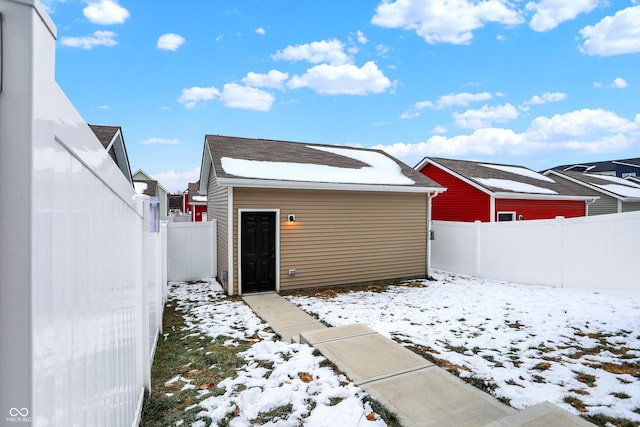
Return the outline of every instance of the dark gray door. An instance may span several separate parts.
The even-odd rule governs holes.
[[[275,212],[241,212],[241,257],[242,293],[270,291],[275,290],[276,246],[276,229]]]

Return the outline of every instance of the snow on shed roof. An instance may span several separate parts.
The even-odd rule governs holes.
[[[398,160],[379,150],[291,142],[260,139],[253,139],[214,135],[207,135],[205,139],[209,147],[215,172],[219,183],[223,185],[246,186],[269,186],[277,188],[333,188],[390,191],[423,192],[444,191],[441,186]]]
[[[425,158],[415,168],[419,170],[430,163],[441,169],[445,169],[472,184],[495,196],[504,197],[525,197],[529,195],[536,198],[543,197],[571,199],[588,199],[593,197],[576,191],[575,187],[561,180],[555,180],[523,166],[479,162],[439,158]]]
[[[587,174],[564,171],[553,170],[548,173],[564,176],[573,182],[596,190],[608,193],[612,196],[621,199],[640,199],[640,184],[634,182],[626,179],[607,175],[593,174]]]

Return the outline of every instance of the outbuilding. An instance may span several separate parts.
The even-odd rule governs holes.
[[[588,195],[576,191],[576,187],[544,175],[523,166],[438,158],[425,158],[414,168],[426,176],[443,186],[447,187],[448,191],[434,200],[432,220],[469,222],[478,221],[484,222],[547,219],[563,216],[567,218],[585,216],[587,211],[587,205],[598,198],[598,194]]]
[[[287,290],[428,277],[427,225],[431,198],[445,189],[417,171],[379,150],[213,135],[205,135],[200,181],[200,193],[207,194],[208,220],[217,220],[217,253],[218,277],[229,294]]]

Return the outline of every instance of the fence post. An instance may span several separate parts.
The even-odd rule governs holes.
[[[558,257],[557,276],[557,287],[563,288],[564,284],[564,271],[563,267],[564,263],[564,216],[557,216],[555,218],[558,229],[556,234],[558,241],[556,245],[559,251]]]
[[[474,239],[475,261],[474,275],[477,277],[481,277],[481,241],[480,236],[481,238],[481,221],[477,220],[473,222],[475,223],[474,232]]]
[[[147,235],[149,215],[149,203],[150,197],[145,195],[136,195],[135,199],[138,212],[142,214],[141,226],[139,230],[140,240],[139,248],[140,276],[140,302],[141,300],[140,312],[139,333],[140,333],[142,357],[141,358],[141,369],[143,386],[150,392],[151,390],[151,383],[150,374],[151,368],[150,363],[149,326],[149,296],[148,292],[149,272],[148,266],[149,240]]]

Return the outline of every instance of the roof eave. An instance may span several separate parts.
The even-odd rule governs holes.
[[[624,202],[631,201],[635,201],[634,198],[627,198],[617,193],[614,193],[610,191],[590,183],[576,179],[576,178],[560,173],[556,171],[551,170],[546,172],[548,172],[568,180],[574,183],[598,192],[613,198]]]
[[[426,157],[418,164],[413,168],[419,171],[427,165],[430,164],[446,172],[469,185],[482,192],[492,197],[495,193],[490,189],[467,177],[428,157]]]
[[[555,194],[522,193],[498,192],[494,192],[493,196],[498,199],[519,199],[542,200],[558,200],[581,201],[589,201],[596,200],[600,198],[599,196],[574,196]]]
[[[290,189],[334,190],[353,191],[403,192],[408,193],[441,193],[447,190],[443,187],[427,187],[413,186],[391,185],[367,184],[337,183],[298,181],[269,180],[259,179],[230,178],[218,177],[217,183],[222,186],[234,187],[257,188]]]
[[[200,171],[198,194],[207,194],[208,188],[208,182],[210,171],[213,166],[213,163],[210,148],[205,135],[203,151],[202,160]]]

